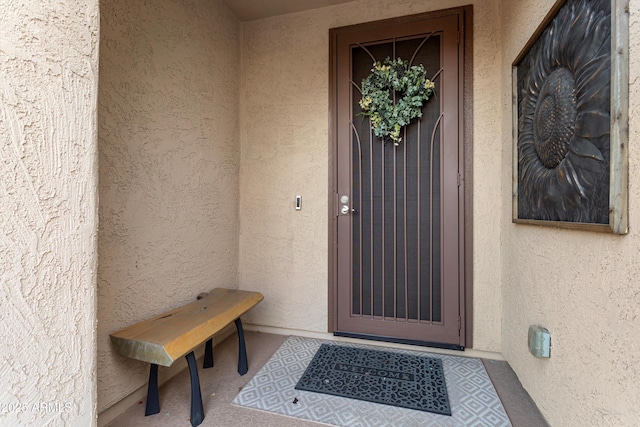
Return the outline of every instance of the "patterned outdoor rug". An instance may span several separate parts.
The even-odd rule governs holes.
[[[433,357],[441,360],[451,409],[451,416],[438,414],[303,390],[296,390],[295,386],[321,345],[335,343],[330,341],[292,336],[287,339],[271,358],[238,394],[232,403],[236,405],[336,426],[353,427],[469,427],[510,427],[510,422],[480,359],[450,356],[409,350],[393,349],[394,353]],[[339,342],[340,346],[378,350],[382,347]]]
[[[446,415],[451,415],[449,403],[441,360],[435,358],[336,345],[322,344],[294,389],[328,394]]]

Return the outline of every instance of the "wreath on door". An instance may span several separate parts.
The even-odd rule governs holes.
[[[426,77],[426,72],[422,64],[409,67],[408,62],[398,58],[391,60],[388,56],[382,64],[379,60],[374,63],[370,75],[363,80],[361,85],[362,97],[359,104],[362,110],[360,114],[369,117],[374,134],[385,142],[389,139],[393,141],[396,146],[401,142],[400,132],[402,127],[408,125],[413,119],[422,117],[422,106],[434,92],[435,84]]]

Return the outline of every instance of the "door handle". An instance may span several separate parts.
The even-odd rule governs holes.
[[[347,215],[351,212],[353,214],[357,214],[358,212],[358,210],[354,208],[352,208],[350,209],[348,205],[343,205],[341,208],[341,214],[343,215]]]

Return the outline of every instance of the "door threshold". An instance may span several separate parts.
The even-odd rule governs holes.
[[[453,344],[432,342],[398,338],[365,334],[364,334],[337,331],[333,333],[334,336],[352,338],[392,343],[428,347],[461,351],[465,351],[465,347],[459,345]]]

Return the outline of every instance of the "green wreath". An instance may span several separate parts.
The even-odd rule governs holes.
[[[402,127],[408,125],[413,119],[422,117],[422,105],[427,101],[434,91],[435,84],[426,77],[426,72],[422,64],[415,66],[408,67],[408,63],[400,58],[392,60],[388,56],[383,63],[379,61],[374,64],[370,75],[363,80],[361,85],[362,97],[359,103],[362,110],[361,114],[370,118],[374,134],[384,141],[389,137],[397,147],[401,141],[400,132]]]

